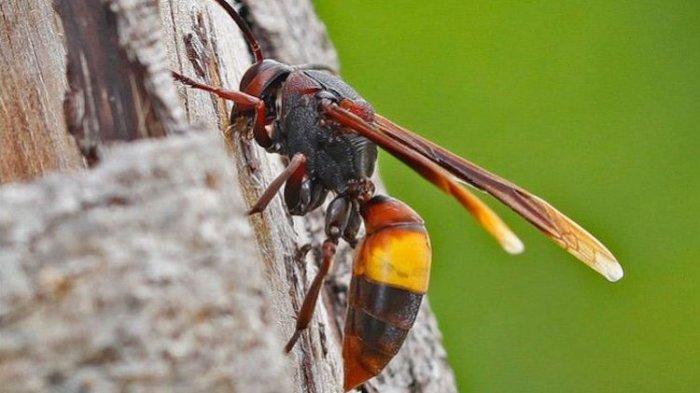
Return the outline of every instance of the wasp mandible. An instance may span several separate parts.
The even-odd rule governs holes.
[[[287,156],[289,165],[267,188],[251,210],[250,214],[261,213],[282,187],[284,200],[290,214],[303,215],[321,206],[330,192],[333,197],[326,210],[325,227],[326,239],[322,245],[322,264],[307,293],[299,313],[295,331],[284,349],[290,351],[310,321],[322,286],[332,264],[337,245],[342,238],[357,249],[348,298],[348,308],[343,338],[344,388],[350,390],[379,374],[399,350],[415,320],[423,297],[428,287],[431,259],[431,247],[427,231],[420,216],[402,201],[382,195],[376,195],[370,176],[374,173],[378,146],[401,160],[425,179],[456,199],[508,253],[519,253],[524,249],[521,241],[496,214],[465,186],[471,186],[492,195],[524,218],[556,243],[611,281],[618,281],[623,275],[622,268],[610,251],[589,233],[542,199],[382,117],[352,88],[323,66],[313,65],[290,66],[265,57],[250,28],[236,10],[224,0],[214,0],[225,10],[241,30],[253,53],[255,62],[243,75],[238,91],[204,85],[173,71],[175,79],[191,87],[207,91],[236,104],[231,115],[232,119],[246,118],[250,120],[252,138],[269,152]],[[357,241],[362,224],[365,228],[364,238]]]

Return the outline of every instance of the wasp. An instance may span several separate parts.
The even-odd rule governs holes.
[[[331,71],[320,65],[291,66],[265,57],[249,26],[233,7],[224,0],[214,0],[224,9],[241,30],[254,56],[254,64],[243,74],[238,91],[205,85],[173,71],[173,78],[191,87],[207,91],[235,104],[231,114],[232,119],[247,119],[250,137],[268,152],[282,155],[288,159],[288,165],[268,186],[249,213],[261,213],[284,185],[283,197],[290,215],[304,215],[320,207],[331,193],[333,197],[326,209],[325,222],[326,238],[322,245],[322,264],[306,295],[298,316],[295,331],[284,349],[289,352],[310,322],[320,291],[332,265],[337,246],[341,238],[356,249],[348,298],[348,305],[343,342],[344,388],[347,392],[379,374],[400,349],[416,318],[422,299],[428,288],[431,260],[430,240],[423,219],[405,203],[384,195],[376,195],[371,178],[376,164],[378,147],[398,158],[439,189],[455,198],[506,251],[514,254],[523,251],[523,244],[502,220],[466,186],[486,192],[509,207],[566,250],[611,281],[622,279],[623,270],[611,252],[588,232],[543,200],[520,187],[462,158],[377,114],[369,103]],[[366,231],[362,239],[357,239],[363,225]]]

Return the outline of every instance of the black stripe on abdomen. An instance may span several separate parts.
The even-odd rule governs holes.
[[[343,352],[345,379],[344,387],[346,391],[359,385],[380,372],[398,352],[406,338],[418,312],[423,295],[369,280],[363,276],[353,276],[350,285],[349,302],[344,334]]]
[[[379,352],[384,355],[388,355],[389,359],[398,352],[409,331],[407,330],[393,326],[377,319],[361,310],[352,308],[348,310],[345,333],[358,337],[362,342],[364,352]],[[369,355],[372,357],[370,353],[365,353],[365,356]],[[380,355],[379,353],[373,355]]]
[[[401,288],[397,288],[370,280],[363,276],[353,276],[351,281],[349,297],[350,306],[363,311],[378,320],[385,323],[408,331],[412,326],[418,313],[423,296],[423,294],[415,293]]]

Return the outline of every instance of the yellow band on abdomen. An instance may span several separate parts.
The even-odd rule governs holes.
[[[424,293],[428,290],[431,262],[431,250],[428,236],[424,228],[420,227],[385,227],[369,235],[363,242],[357,255],[353,273],[357,275],[362,275],[376,282],[408,290],[415,293]]]

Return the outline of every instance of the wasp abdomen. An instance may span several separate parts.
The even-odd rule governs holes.
[[[428,287],[431,259],[431,251],[428,235],[420,216],[400,201],[378,195],[363,206],[362,213],[367,233],[357,252],[350,286],[343,352],[345,371],[345,389],[349,390],[379,373],[399,350],[416,318],[422,299]]]

